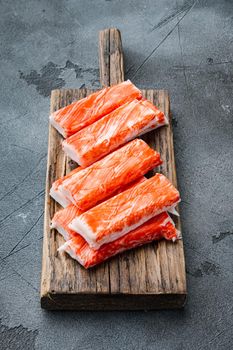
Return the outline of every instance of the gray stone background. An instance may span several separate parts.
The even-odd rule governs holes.
[[[150,0],[106,1],[64,0],[56,1],[36,0],[6,1],[0,0],[0,51],[1,69],[0,99],[1,127],[0,150],[1,155],[0,222],[0,349],[107,349],[233,349],[233,292],[233,261],[232,257],[233,239],[232,197],[233,189],[232,177],[233,163],[232,128],[233,48],[233,0],[204,0],[194,1]],[[41,310],[39,302],[39,290],[41,267],[41,256],[49,103],[51,89],[66,87],[99,87],[98,54],[98,30],[111,26],[118,27],[122,33],[125,58],[126,77],[142,88],[165,88],[170,91],[172,107],[176,158],[179,185],[183,201],[181,205],[189,297],[185,309],[180,311],[86,313],[82,312],[48,312]]]

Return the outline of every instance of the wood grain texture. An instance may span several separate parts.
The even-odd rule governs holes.
[[[156,242],[122,254],[90,270],[86,270],[64,253],[57,253],[57,248],[63,243],[63,239],[55,230],[51,230],[49,225],[52,218],[59,206],[49,195],[49,190],[54,180],[70,171],[74,166],[64,154],[61,148],[62,138],[55,129],[49,126],[49,139],[45,207],[43,251],[41,288],[41,304],[43,308],[50,309],[85,310],[106,310],[176,308],[183,306],[186,298],[186,284],[184,254],[182,240],[174,244],[166,241]],[[100,33],[100,61],[101,75],[100,79],[102,85],[109,85],[120,82],[124,79],[122,49],[119,30],[113,29],[108,29]],[[177,187],[172,130],[170,121],[170,125],[148,133],[143,138],[151,147],[159,151],[164,162],[158,170],[165,174]],[[91,93],[91,90],[83,89],[79,90],[56,90],[52,92],[51,101],[51,112],[64,106]],[[163,90],[143,90],[143,95],[160,107],[170,119],[169,94]],[[176,218],[176,226],[181,230],[180,219]],[[153,170],[149,175],[153,175]]]
[[[119,30],[114,28],[109,28],[99,32],[99,52],[100,74],[100,82],[103,87],[113,85],[124,81],[124,75],[123,54],[122,43],[121,39],[121,35]]]

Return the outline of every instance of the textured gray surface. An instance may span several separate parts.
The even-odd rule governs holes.
[[[233,169],[232,122],[233,55],[232,51],[233,31],[233,4],[232,0],[184,1],[160,0],[102,1],[71,0],[49,1],[1,1],[0,42],[1,75],[0,94],[1,127],[0,150],[1,155],[0,222],[1,230],[0,259],[0,349],[162,349],[233,349],[233,293],[233,261],[232,257],[233,239],[232,196],[233,190],[232,175]],[[89,87],[98,87],[98,30],[114,25],[122,31],[127,77],[142,88],[165,88],[170,90],[173,116],[177,171],[183,201],[181,206],[186,259],[189,299],[183,311],[83,313],[47,312],[40,310],[39,298],[44,190],[46,161],[49,97],[51,89],[63,87],[79,87],[84,84]]]

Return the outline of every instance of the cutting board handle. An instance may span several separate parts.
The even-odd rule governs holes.
[[[123,53],[122,44],[120,31],[115,28],[107,28],[99,32],[99,55],[100,77],[100,82],[102,87],[109,86],[119,83],[124,81],[124,74]]]

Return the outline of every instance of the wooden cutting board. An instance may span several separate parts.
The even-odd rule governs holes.
[[[48,160],[47,167],[44,228],[41,291],[41,306],[46,309],[83,310],[122,310],[168,308],[178,308],[184,305],[186,297],[186,280],[183,244],[182,240],[175,243],[164,241],[156,242],[122,254],[94,268],[86,270],[66,254],[57,252],[57,248],[64,242],[62,237],[55,230],[51,230],[49,226],[54,213],[61,208],[49,195],[49,190],[53,182],[70,171],[74,165],[65,155],[61,148],[62,138],[53,127],[49,126]],[[100,67],[100,80],[103,87],[124,81],[123,57],[120,33],[117,29],[107,29],[100,32],[99,43]],[[164,163],[158,170],[164,174],[177,186],[171,119],[170,125],[148,133],[143,138],[149,145],[160,153]],[[52,90],[51,101],[51,113],[62,107],[93,92],[93,90],[81,89]],[[170,118],[169,96],[166,90],[143,90],[143,95],[164,111],[168,118]],[[180,219],[175,217],[176,227],[181,231]],[[148,176],[154,175],[152,170]]]

